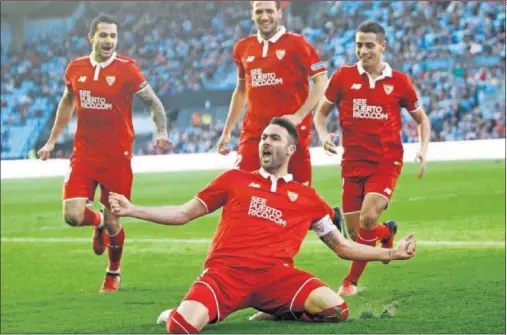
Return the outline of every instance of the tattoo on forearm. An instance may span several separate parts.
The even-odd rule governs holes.
[[[394,249],[389,249],[389,254],[390,258],[394,259],[396,255],[396,250]]]
[[[147,105],[150,113],[158,131],[161,132],[167,130],[167,121],[164,108],[162,104],[151,87],[147,87],[147,88],[138,94],[139,98]]]
[[[335,234],[331,233],[321,237],[321,239],[331,250],[336,251],[336,250],[340,244],[340,242],[338,238]]]
[[[156,103],[150,107],[150,112],[152,116],[153,120],[156,125],[157,131],[161,132],[166,130],[167,127],[166,124],[167,123],[164,109],[159,107]]]

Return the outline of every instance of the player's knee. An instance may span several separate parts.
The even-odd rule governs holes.
[[[303,317],[303,321],[320,322],[339,322],[347,320],[349,314],[349,310],[346,301],[340,304],[329,308],[321,312],[316,314],[312,314],[306,313]]]
[[[374,228],[377,221],[379,217],[378,213],[374,210],[372,209],[361,211],[360,224],[363,229],[370,230]]]
[[[336,294],[330,287],[326,286],[322,286],[315,289],[310,293],[306,299],[304,306],[305,311],[312,314],[316,314],[331,307],[342,303],[343,299]]]
[[[83,214],[81,211],[75,210],[65,210],[64,213],[64,221],[69,225],[75,227],[75,226],[79,226],[83,220]]]
[[[175,308],[169,315],[166,325],[167,330],[169,334],[194,334],[199,332],[200,330],[191,325]]]

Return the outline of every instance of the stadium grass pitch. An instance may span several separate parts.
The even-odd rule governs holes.
[[[505,161],[430,162],[424,180],[417,180],[417,164],[405,165],[390,207],[382,218],[398,220],[400,226],[398,238],[413,230],[420,241],[416,257],[408,262],[370,263],[360,283],[360,294],[347,299],[351,312],[349,321],[338,324],[310,324],[291,322],[248,321],[253,309],[236,312],[220,324],[208,326],[203,333],[505,333],[506,300],[505,253]],[[71,228],[63,223],[60,197],[62,178],[2,180],[1,192],[1,333],[165,333],[165,327],[155,325],[156,318],[162,310],[176,306],[200,272],[220,214],[215,213],[182,227],[166,227],[131,219],[123,219],[127,237],[122,266],[122,288],[118,294],[102,295],[98,293],[105,271],[107,256],[94,256],[91,246],[92,228]],[[133,202],[145,205],[179,204],[189,199],[219,173],[219,171],[178,173],[140,174],[134,178]],[[310,232],[296,260],[296,266],[313,273],[336,289],[348,270],[349,262],[337,258]],[[314,186],[332,205],[340,202],[340,180],[338,167],[319,167],[314,169]]]

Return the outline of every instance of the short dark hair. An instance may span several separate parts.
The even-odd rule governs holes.
[[[385,38],[385,29],[378,23],[374,21],[368,20],[367,21],[363,21],[357,28],[357,32],[368,33],[372,33],[376,34],[377,38],[377,40],[384,40]]]
[[[90,34],[93,36],[96,32],[99,24],[101,23],[116,24],[118,27],[118,21],[116,17],[108,14],[101,14],[99,15],[93,19],[90,25]]]
[[[297,129],[292,122],[289,121],[283,118],[277,117],[276,117],[271,120],[269,124],[272,125],[277,125],[282,127],[286,129],[289,134],[289,135],[293,141],[293,144],[297,143],[299,136]]]
[[[271,0],[274,1],[276,4],[276,8],[279,9],[281,8],[281,1],[279,0]],[[252,9],[253,7],[253,5],[255,1],[250,1],[251,5]]]

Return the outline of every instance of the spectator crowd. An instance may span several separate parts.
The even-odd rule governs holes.
[[[470,140],[505,137],[505,8],[503,2],[397,1],[319,1],[309,5],[305,13],[298,11],[298,6],[289,6],[284,13],[286,23],[290,30],[304,34],[327,64],[330,74],[341,65],[355,62],[354,36],[357,25],[365,19],[373,19],[384,25],[388,42],[385,60],[397,68],[408,73],[419,91],[423,105],[432,122],[432,141]],[[256,31],[250,18],[250,5],[242,1],[168,2],[129,2],[117,3],[114,13],[120,21],[119,52],[134,57],[159,96],[164,97],[183,92],[220,89],[233,90],[236,69],[231,56],[235,42]],[[63,70],[70,59],[90,53],[90,47],[87,37],[90,20],[104,9],[100,2],[85,2],[84,13],[63,39],[52,33],[41,33],[35,41],[28,39],[20,52],[2,50],[2,152],[11,149],[6,146],[10,126],[24,124],[30,119],[41,119],[44,112],[54,113],[63,87]],[[181,128],[171,125],[170,136],[175,145],[171,153],[181,153],[214,151],[226,118],[216,118],[210,122],[205,114],[199,113],[200,123],[190,122],[190,126]],[[417,142],[417,128],[405,112],[402,136],[404,142]],[[139,154],[162,153],[151,147],[149,139],[139,138],[137,145]],[[336,110],[330,120],[331,129],[340,133]],[[69,148],[64,147],[61,154],[66,156]],[[186,117],[194,119],[198,117],[189,113]],[[316,136],[312,143],[319,145]]]

